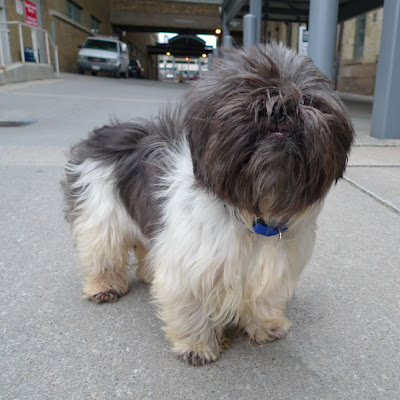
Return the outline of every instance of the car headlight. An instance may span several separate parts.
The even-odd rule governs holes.
[[[85,61],[86,59],[86,57],[81,55],[78,55],[78,61]]]
[[[108,62],[112,64],[117,64],[117,59],[113,58],[109,59],[108,58]]]

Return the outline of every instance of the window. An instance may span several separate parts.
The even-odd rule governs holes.
[[[69,0],[66,1],[67,11],[67,16],[73,20],[78,23],[81,23],[82,21],[82,8],[73,2]]]
[[[276,35],[276,39],[279,43],[280,39],[280,31],[278,26],[276,29],[275,27]]]
[[[359,17],[356,20],[355,32],[354,43],[353,54],[353,58],[362,58],[363,56],[364,44],[365,33],[366,23],[366,15]]]
[[[84,48],[102,50],[116,52],[118,52],[118,46],[117,42],[105,40],[97,39],[88,38],[84,45]]]
[[[94,32],[99,32],[100,30],[100,26],[101,22],[93,16],[91,16],[91,30]]]

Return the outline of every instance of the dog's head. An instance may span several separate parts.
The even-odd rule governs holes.
[[[195,176],[198,184],[215,194],[225,202],[257,216],[271,214],[287,219],[323,198],[333,183],[343,176],[354,134],[352,124],[342,103],[332,88],[332,83],[313,63],[310,58],[298,55],[293,51],[277,44],[271,44],[248,50],[236,50],[229,52],[228,59],[215,59],[211,72],[197,83],[186,99],[185,124],[192,155]]]

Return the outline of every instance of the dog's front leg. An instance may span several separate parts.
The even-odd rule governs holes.
[[[270,342],[285,337],[291,325],[291,323],[285,315],[286,313],[286,299],[283,299],[276,295],[270,295],[261,296],[248,303],[240,317],[240,326],[244,331],[246,336],[252,343],[261,344]]]
[[[207,303],[200,299],[197,299],[193,292],[188,288],[180,288],[178,292],[176,287],[169,286],[165,281],[161,282],[156,278],[153,284],[153,293],[160,310],[159,315],[164,324],[164,331],[171,344],[172,351],[181,359],[189,364],[197,366],[214,361],[218,358],[221,351],[228,346],[227,340],[223,336],[223,325],[215,323],[210,315],[210,311],[207,307]]]

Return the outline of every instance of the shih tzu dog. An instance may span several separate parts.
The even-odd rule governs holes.
[[[215,60],[211,71],[191,88],[190,92],[175,110],[164,111],[157,119],[115,124],[97,129],[71,150],[63,185],[67,207],[67,220],[71,222],[73,235],[86,278],[84,294],[95,302],[112,302],[128,292],[128,253],[134,252],[138,276],[151,284],[151,290],[173,352],[190,364],[199,365],[216,360],[225,346],[224,327],[234,324],[254,343],[266,343],[283,337],[291,325],[284,312],[296,283],[313,250],[317,218],[328,190],[343,175],[354,136],[353,127],[344,106],[333,89],[330,80],[308,59],[276,43],[245,50],[233,50],[226,59]]]

